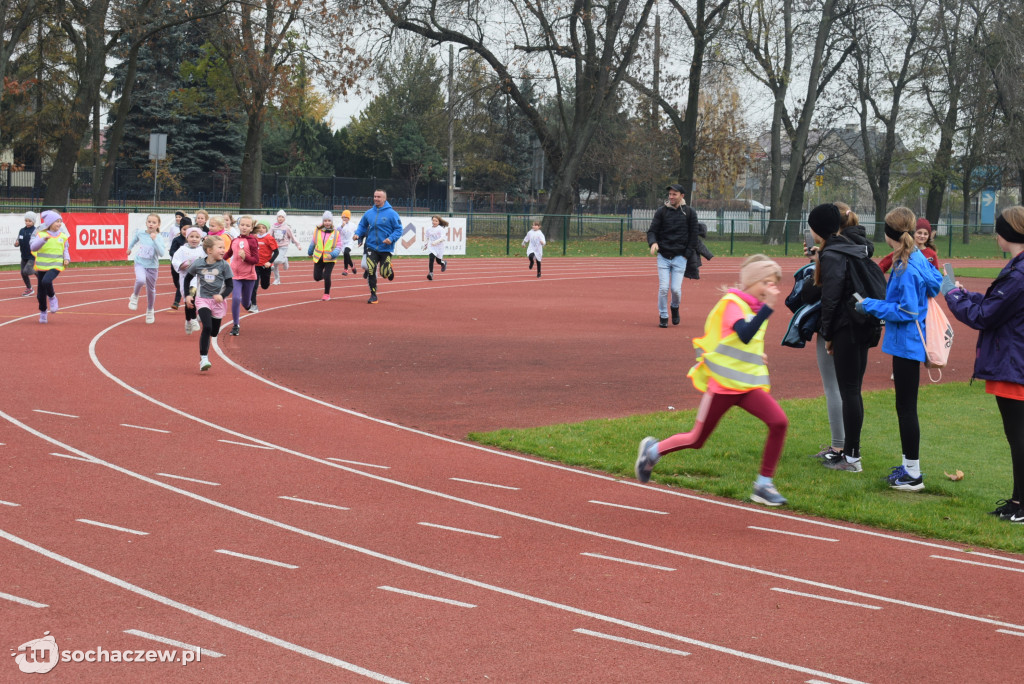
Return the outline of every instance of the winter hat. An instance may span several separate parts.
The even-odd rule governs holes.
[[[839,209],[834,203],[825,203],[815,207],[810,211],[807,221],[812,231],[822,238],[827,238],[837,232],[841,226],[841,217]]]
[[[345,211],[344,209],[341,215],[344,218],[351,218],[351,211],[346,209]]]
[[[203,231],[199,228],[190,224],[188,229],[185,234],[187,238],[189,236],[193,233],[200,234],[198,235],[203,236]]]
[[[49,210],[43,212],[41,216],[42,224],[45,229],[49,230],[50,228],[55,222],[62,221],[61,215],[55,211]]]
[[[283,210],[279,210],[276,215],[278,219],[285,219],[287,216],[285,211]]]
[[[764,255],[753,255],[746,260],[743,264],[740,271],[740,285],[744,289],[770,276],[774,276],[777,282],[782,280],[782,270],[778,263]]]
[[[31,211],[27,211],[24,216],[24,219],[35,223],[37,222],[37,218],[35,213]]]
[[[915,230],[926,229],[931,233],[934,233],[934,229],[928,220],[923,217],[919,217],[916,222]]]
[[[325,211],[322,216],[322,221],[332,221],[333,223],[333,214],[329,211]]]
[[[181,220],[179,225],[179,229],[188,226],[192,226],[193,224],[192,219],[187,216],[183,216]]]

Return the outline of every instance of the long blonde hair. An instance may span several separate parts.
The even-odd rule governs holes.
[[[893,229],[901,233],[899,241],[893,252],[893,264],[901,263],[905,267],[911,253],[916,247],[914,236],[916,228],[916,216],[909,208],[900,206],[893,209],[885,215],[885,223]]]

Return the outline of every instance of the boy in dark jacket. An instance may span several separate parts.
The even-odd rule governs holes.
[[[659,281],[659,327],[667,328],[670,307],[673,325],[678,325],[680,321],[679,311],[682,281],[687,265],[687,260],[697,252],[698,232],[696,212],[686,206],[683,185],[674,184],[667,187],[669,200],[656,211],[647,234],[651,255],[657,255]],[[672,294],[671,308],[668,297],[670,290]]]
[[[33,290],[30,278],[33,272],[35,260],[30,247],[30,244],[36,230],[35,225],[36,219],[35,215],[31,210],[24,214],[25,227],[20,230],[15,242],[14,246],[20,248],[21,254],[21,275],[25,284],[26,288],[21,296],[29,296],[33,294]]]

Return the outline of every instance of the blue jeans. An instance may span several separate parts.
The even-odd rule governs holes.
[[[678,308],[680,304],[682,281],[686,266],[686,258],[680,255],[669,260],[658,253],[657,260],[659,283],[658,305],[660,318],[668,318],[668,296],[671,288],[671,303],[672,308]]]

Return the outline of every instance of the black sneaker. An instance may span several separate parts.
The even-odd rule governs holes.
[[[657,448],[658,440],[652,437],[645,437],[639,444],[638,454],[634,470],[635,475],[640,482],[645,483],[649,482],[653,468],[657,459]]]
[[[1024,507],[1019,503],[1008,501],[1002,501],[1003,505],[999,506],[996,510],[990,513],[995,515],[1001,520],[1007,520],[1013,522],[1024,522]],[[1016,516],[1016,520],[1013,520],[1014,516]]]
[[[660,318],[659,321],[659,327],[662,328],[667,328],[668,326],[668,318]]]
[[[367,303],[370,304],[375,304],[378,302],[378,298],[375,294],[371,294],[370,298],[369,298]]]
[[[680,325],[680,318],[679,307],[673,307],[670,309],[671,313],[671,319],[673,325]]]
[[[229,334],[232,336],[238,336],[240,333],[240,326],[238,325],[234,325],[231,330]]]
[[[1019,505],[1019,504],[1003,499],[1005,500],[998,500],[996,509],[989,512],[989,515],[997,516],[1001,518],[1005,515],[1011,514]]]
[[[441,272],[443,273],[446,271],[447,263],[446,261],[441,261]]]
[[[427,276],[427,280],[433,281],[433,277],[431,273],[428,273]]]

